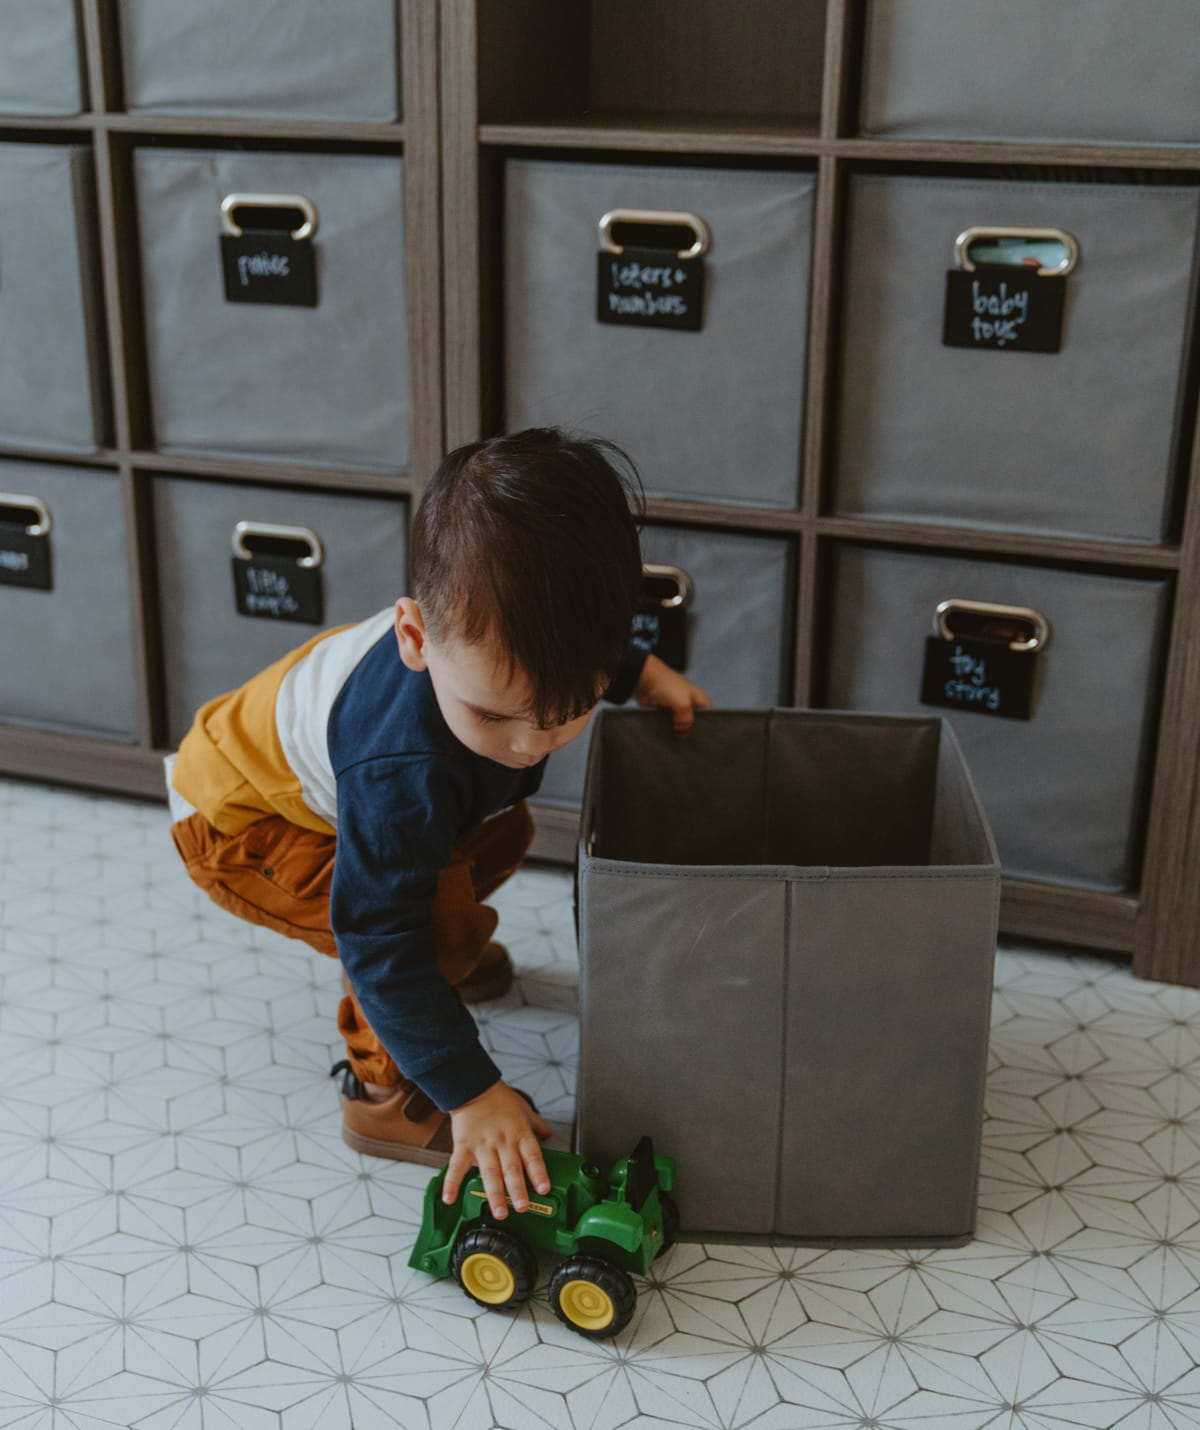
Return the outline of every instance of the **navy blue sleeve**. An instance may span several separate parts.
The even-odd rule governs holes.
[[[473,1099],[502,1076],[483,1048],[473,1019],[438,969],[431,917],[439,871],[449,864],[455,834],[468,807],[469,791],[453,762],[439,755],[406,755],[368,759],[339,773],[337,844],[331,899],[331,921],[341,960],[367,1020],[404,1075],[414,1081],[445,1112]]]
[[[617,704],[623,704],[632,696],[639,680],[649,651],[632,640],[627,647],[620,666],[603,697],[606,701]]]

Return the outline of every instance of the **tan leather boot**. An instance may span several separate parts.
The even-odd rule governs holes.
[[[444,1113],[412,1082],[402,1078],[382,1101],[370,1101],[349,1062],[344,1060],[334,1065],[330,1076],[342,1073],[343,1140],[356,1151],[369,1155],[434,1167],[445,1166],[453,1146],[450,1116]]]

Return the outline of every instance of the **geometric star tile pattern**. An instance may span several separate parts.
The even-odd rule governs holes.
[[[997,962],[977,1236],[960,1248],[878,1250],[677,1244],[641,1283],[634,1321],[610,1343],[589,1343],[567,1332],[548,1309],[543,1268],[536,1296],[517,1312],[484,1312],[455,1286],[406,1268],[429,1170],[358,1156],[341,1142],[338,1091],[327,1072],[342,1050],[333,1019],[340,990],[334,962],[221,913],[187,881],[171,846],[164,807],[9,781],[0,791],[0,1426],[29,1430],[391,1430],[680,1430],[680,1426],[799,1430],[1119,1427],[1171,1430],[1200,1427],[1200,992],[1136,981],[1124,962],[1005,944]],[[485,1041],[507,1077],[533,1096],[566,1146],[574,1096],[577,978],[569,874],[538,867],[523,872],[495,898],[520,977],[512,995],[477,1010]]]

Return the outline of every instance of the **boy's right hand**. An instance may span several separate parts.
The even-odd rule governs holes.
[[[551,1187],[538,1142],[553,1135],[549,1125],[520,1094],[501,1080],[475,1099],[450,1112],[454,1145],[443,1187],[443,1201],[454,1202],[464,1177],[472,1166],[478,1166],[494,1217],[502,1221],[507,1215],[506,1192],[517,1212],[527,1211],[529,1204],[526,1175],[540,1194],[547,1194]]]

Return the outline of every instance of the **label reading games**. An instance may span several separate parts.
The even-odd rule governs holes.
[[[246,230],[236,236],[224,233],[220,238],[226,301],[230,302],[315,307],[317,299],[315,250],[309,239],[295,240],[288,234],[273,230]]]
[[[52,589],[49,536],[45,535],[33,535],[21,528],[0,523],[0,584],[48,591]]]
[[[673,250],[626,247],[619,255],[604,250],[598,253],[597,320],[603,323],[667,328],[686,331],[700,331],[702,324],[703,281],[704,257],[682,258]]]
[[[943,345],[985,350],[1057,353],[1061,351],[1066,278],[1041,275],[1008,265],[994,265],[967,272],[952,268],[947,274]]]
[[[920,699],[923,704],[1027,721],[1032,715],[1033,685],[1038,660],[1034,653],[1014,651],[1003,641],[963,637],[946,640],[937,635],[926,638],[926,650]]]

